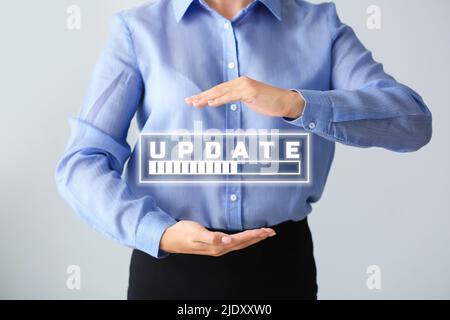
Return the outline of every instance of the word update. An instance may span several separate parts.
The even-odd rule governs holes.
[[[139,141],[139,175],[141,183],[285,183],[310,183],[309,175],[310,137],[308,133],[281,133],[277,132],[263,133],[141,133]]]

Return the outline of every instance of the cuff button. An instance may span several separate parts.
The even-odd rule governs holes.
[[[314,128],[315,130],[316,126],[315,122],[310,122],[308,125],[309,129],[313,130]]]

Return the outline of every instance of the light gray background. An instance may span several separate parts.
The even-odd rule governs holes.
[[[334,166],[322,200],[315,207],[310,219],[318,268],[319,299],[387,299],[450,298],[450,239],[449,152],[450,34],[450,0],[337,0],[337,6],[342,20],[355,28],[358,35],[373,52],[376,59],[383,62],[387,71],[422,94],[434,115],[434,135],[430,144],[415,154],[398,154],[378,149],[367,150],[338,146]],[[104,44],[109,31],[111,15],[117,11],[143,2],[139,0],[15,0],[2,1],[0,13],[0,113],[1,156],[0,164],[0,298],[121,299],[126,297],[127,280],[130,251],[93,231],[76,216],[57,194],[53,178],[54,167],[63,150],[69,134],[67,118],[76,115],[96,59]],[[66,8],[71,4],[80,5],[82,10],[82,30],[70,32],[66,27]],[[371,3],[382,7],[382,29],[377,32],[366,28],[366,9]],[[82,273],[82,287],[78,292],[66,289],[66,267],[73,264],[80,265]],[[366,288],[366,267],[373,264],[382,268],[382,290],[371,291]],[[130,137],[131,142],[136,136],[135,130]]]

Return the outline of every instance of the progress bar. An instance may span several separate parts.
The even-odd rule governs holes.
[[[301,175],[301,162],[299,161],[284,160],[270,161],[158,161],[152,160],[148,162],[148,173],[151,175]],[[275,166],[277,170],[272,170]]]

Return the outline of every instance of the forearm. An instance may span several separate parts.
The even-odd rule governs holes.
[[[305,106],[301,117],[288,121],[293,124],[301,127],[306,130],[319,135],[329,140],[341,142],[345,144],[361,147],[380,147],[399,152],[414,151],[426,144],[431,139],[431,114],[419,96],[408,88],[399,84],[393,83],[392,85],[384,88],[367,86],[366,88],[351,91],[347,90],[319,91],[299,90],[305,101]]]

